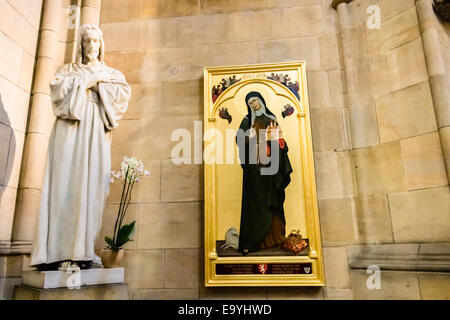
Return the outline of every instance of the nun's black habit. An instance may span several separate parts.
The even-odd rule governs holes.
[[[240,158],[243,171],[243,182],[239,246],[239,251],[245,253],[255,251],[264,248],[280,245],[285,236],[285,216],[283,207],[285,199],[285,189],[290,182],[290,176],[292,169],[288,156],[288,147],[284,140],[280,138],[279,143],[273,143],[262,141],[268,145],[267,151],[276,154],[269,148],[278,147],[279,168],[274,175],[261,175],[261,168],[270,166],[270,163],[265,165],[257,163],[253,164],[249,163],[249,145],[252,146],[252,139],[257,139],[258,136],[242,139],[239,135],[253,127],[257,129],[266,129],[272,120],[276,122],[276,117],[267,107],[264,99],[259,92],[250,92],[245,98],[248,113],[242,120],[236,139],[240,152]],[[259,98],[263,105],[257,114],[251,107],[248,102],[253,97]]]

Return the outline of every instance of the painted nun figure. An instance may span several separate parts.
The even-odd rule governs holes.
[[[105,65],[103,60],[105,49],[101,30],[96,25],[84,25],[80,28],[76,63],[65,64],[58,69],[54,78],[50,83],[50,92],[54,113],[56,118],[49,141],[47,165],[42,192],[39,218],[31,258],[31,265],[41,270],[57,269],[59,265],[66,266],[76,264],[82,267],[88,267],[92,262],[99,263],[99,258],[94,252],[94,243],[101,229],[103,208],[109,191],[111,160],[110,150],[111,138],[111,130],[115,129],[127,108],[131,90],[122,73]]]
[[[239,243],[239,251],[245,255],[258,250],[280,246],[285,239],[285,227],[286,223],[284,211],[285,189],[290,182],[290,176],[292,169],[288,156],[288,146],[281,134],[277,135],[276,133],[281,133],[276,117],[266,106],[265,100],[259,92],[254,91],[247,94],[245,99],[248,113],[242,120],[236,139],[239,149],[241,165],[243,172],[243,184]],[[268,169],[272,164],[275,171],[264,173],[264,168]],[[278,165],[275,165],[274,161],[278,161]]]

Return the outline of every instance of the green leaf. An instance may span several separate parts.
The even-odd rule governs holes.
[[[134,221],[129,224],[131,227],[131,231],[129,235],[127,236],[130,238],[134,235],[135,231],[135,225],[136,221]],[[131,238],[130,241],[132,241]]]
[[[130,237],[134,234],[135,230],[135,222],[137,221],[134,221],[127,225],[123,225],[118,232],[116,242],[115,244],[117,248],[120,248],[128,242],[131,241]]]
[[[114,244],[113,240],[109,237],[107,235],[105,238],[106,243],[110,245],[111,246],[115,245]]]
[[[114,247],[114,243],[112,239],[110,237],[106,236],[105,237],[105,241],[110,247]]]

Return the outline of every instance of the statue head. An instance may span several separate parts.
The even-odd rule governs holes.
[[[97,59],[103,64],[104,58],[105,46],[101,29],[95,25],[85,24],[80,27],[77,48],[77,63],[80,64],[86,63],[86,61],[91,61]]]

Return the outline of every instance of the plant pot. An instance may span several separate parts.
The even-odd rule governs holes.
[[[122,249],[117,250],[105,249],[101,255],[101,259],[102,263],[105,268],[116,268],[120,267],[121,262],[123,258],[124,250]]]

